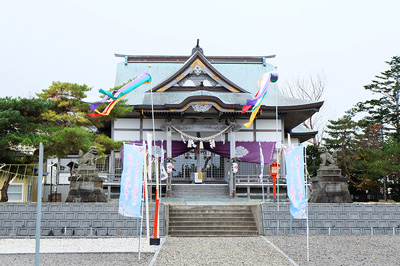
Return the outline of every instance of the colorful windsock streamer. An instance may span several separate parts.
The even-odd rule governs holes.
[[[106,96],[99,102],[97,102],[90,105],[91,110],[95,112],[87,114],[92,117],[99,116],[109,115],[109,114],[116,104],[128,94],[138,87],[144,84],[151,82],[152,79],[149,73],[144,73],[134,80],[130,82],[118,90],[110,91],[105,91],[101,89],[98,91]],[[110,99],[112,99],[109,105],[101,112],[96,109],[103,103],[104,103]]]
[[[255,96],[255,98],[247,100],[246,104],[247,105],[242,107],[242,113],[244,113],[250,109],[253,105],[252,112],[249,122],[245,123],[244,126],[248,128],[249,127],[250,127],[254,120],[261,106],[261,104],[267,94],[270,83],[275,83],[278,79],[278,73],[274,72],[268,72],[264,74],[263,74],[258,81],[259,90],[257,92]]]

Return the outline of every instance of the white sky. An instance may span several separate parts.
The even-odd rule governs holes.
[[[269,62],[277,66],[281,83],[324,71],[328,81],[324,100],[331,111],[328,118],[333,119],[341,116],[356,103],[371,98],[370,94],[363,89],[379,73],[388,69],[386,62],[393,56],[400,55],[400,22],[399,18],[400,0],[371,1],[367,0],[295,0],[291,1],[277,0],[240,1],[214,0],[191,1],[167,0],[140,1],[130,0],[74,0],[69,1],[39,0],[33,1],[1,0],[0,5],[0,97],[11,96],[31,97],[50,86],[52,81],[59,81],[86,84],[93,88],[91,95],[97,97],[99,88],[108,89],[114,86],[116,66],[123,59],[114,57],[114,53],[141,55],[189,55],[198,38],[205,55],[246,56],[277,55]]]

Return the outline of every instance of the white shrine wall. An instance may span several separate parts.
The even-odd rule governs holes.
[[[112,122],[112,130],[111,137],[116,141],[123,141],[140,140],[140,132],[141,134],[140,125],[140,118],[120,118]],[[155,134],[157,139],[162,139],[166,140],[166,132],[161,130],[161,126],[165,124],[165,119],[155,119],[154,124]],[[153,134],[153,124],[151,119],[143,119],[143,123],[142,140],[147,139],[147,133]]]
[[[248,128],[247,128],[242,125],[249,120],[239,119],[235,123],[243,126],[239,131],[235,132],[235,137],[236,141],[276,141],[278,149],[280,148],[282,143],[288,146],[288,140],[286,135],[285,137],[282,130],[284,121],[280,119],[277,121],[274,119],[256,119],[254,123]],[[145,140],[147,137],[147,133],[153,134],[153,125],[151,119],[143,119],[143,123],[142,138],[140,138],[140,118],[120,118],[117,120],[112,122],[112,138],[116,141]],[[167,136],[166,131],[161,130],[161,126],[165,126],[165,119],[155,119],[154,123],[155,127],[156,140],[166,140]],[[182,140],[181,135],[172,130],[172,140]],[[200,137],[207,137],[215,134],[217,132],[202,132]],[[291,138],[291,145],[298,145],[299,143],[298,138]],[[192,136],[196,136],[196,132],[186,132]],[[214,140],[219,141],[223,139],[219,136]],[[226,135],[229,141],[229,130]],[[254,125],[256,129],[254,133]]]

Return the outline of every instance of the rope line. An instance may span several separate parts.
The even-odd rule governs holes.
[[[230,125],[221,131],[211,136],[205,137],[196,137],[183,132],[175,127],[171,124],[170,125],[169,123],[170,127],[183,136],[191,140],[198,141],[210,141],[223,134],[227,131],[232,127],[234,126],[234,123],[231,123]]]

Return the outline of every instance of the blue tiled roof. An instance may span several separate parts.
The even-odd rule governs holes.
[[[214,63],[210,62],[214,68],[231,81],[249,93],[237,93],[215,92],[201,90],[190,92],[186,91],[182,92],[172,91],[174,92],[153,92],[153,101],[154,105],[165,104],[178,104],[188,97],[193,96],[214,96],[218,98],[223,102],[227,104],[236,104],[245,105],[248,98],[252,98],[258,90],[257,82],[261,75],[269,71],[273,71],[273,66],[267,63],[265,66],[261,63]],[[135,78],[145,72],[148,72],[152,77],[152,83],[143,85],[136,89],[126,97],[129,105],[142,105],[151,104],[151,95],[147,92],[167,79],[182,68],[186,62],[127,62],[129,63],[122,62],[117,64],[116,80],[115,85],[119,86]],[[279,106],[293,106],[314,103],[314,101],[290,98],[282,95],[278,87],[279,79],[278,82],[271,84],[267,97],[263,100],[263,105],[268,106],[275,106],[277,101]],[[147,67],[151,64],[151,68]]]

